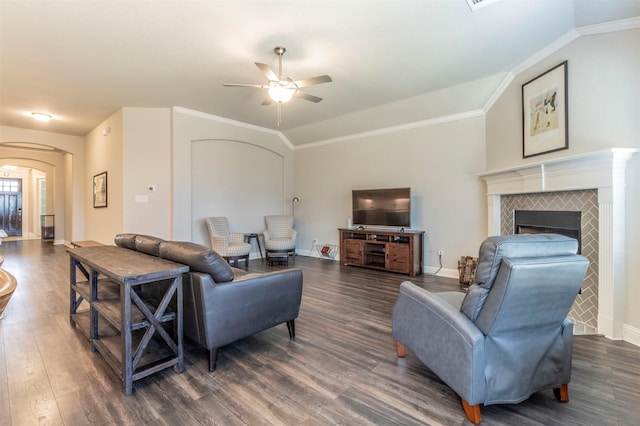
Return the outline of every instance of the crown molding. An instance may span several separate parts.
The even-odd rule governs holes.
[[[640,28],[640,16],[629,18],[585,26],[577,27],[576,30],[581,36],[599,34],[611,32],[621,31]]]
[[[478,109],[461,113],[448,115],[420,121],[407,123],[399,125],[363,132],[353,134],[306,144],[296,147],[297,150],[311,148],[326,145],[355,140],[367,137],[372,137],[397,132],[430,126],[473,118],[486,115],[483,110]]]
[[[486,114],[500,97],[518,74],[523,72],[580,37],[588,35],[593,35],[626,30],[640,28],[640,17],[624,19],[574,28],[544,48],[513,68],[505,77],[501,83],[490,97],[482,109]]]
[[[296,149],[293,145],[283,133],[279,131],[231,119],[211,114],[182,107],[172,107],[173,112],[177,112],[185,115],[210,121],[213,121],[245,129],[274,135],[280,138],[290,150]]]
[[[571,30],[552,43],[525,60],[516,66],[509,72],[507,74],[503,80],[486,102],[482,109],[486,114],[493,106],[512,82],[516,76],[562,48],[578,38],[580,36],[578,32],[574,30]]]
[[[507,74],[496,89],[489,98],[485,104],[482,109],[485,115],[487,114],[489,110],[490,110],[500,97],[505,91],[515,78],[515,74],[511,71],[507,73]]]

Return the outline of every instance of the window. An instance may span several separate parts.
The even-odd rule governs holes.
[[[18,180],[6,179],[0,179],[0,192],[11,192],[15,193],[19,192],[19,184]]]
[[[39,193],[40,201],[40,214],[45,216],[46,212],[46,180],[44,179],[40,179],[39,181],[39,185],[40,195]]]

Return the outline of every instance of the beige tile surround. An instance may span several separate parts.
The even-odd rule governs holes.
[[[581,293],[576,299],[569,316],[575,323],[574,328],[575,334],[597,334],[598,298],[598,238],[599,218],[597,190],[593,189],[573,191],[560,191],[556,192],[506,195],[501,197],[501,210],[500,219],[501,235],[514,233],[513,211],[517,210],[560,211],[581,211],[581,216],[582,253],[590,262]]]

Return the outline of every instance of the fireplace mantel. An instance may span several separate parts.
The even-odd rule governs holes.
[[[500,195],[521,194],[594,189],[598,191],[599,226],[598,257],[598,333],[613,339],[623,339],[624,313],[624,297],[626,292],[625,221],[625,172],[627,161],[640,150],[633,148],[612,148],[610,149],[526,164],[510,168],[483,173],[478,176],[487,182],[488,228],[489,235],[500,235]]]
[[[632,148],[611,148],[611,149],[527,164],[505,169],[483,173],[478,176],[487,181],[487,195],[521,194],[526,193],[589,189],[605,187],[612,187],[620,184],[624,185],[624,174],[627,160],[640,150]],[[622,183],[618,180],[622,177]]]

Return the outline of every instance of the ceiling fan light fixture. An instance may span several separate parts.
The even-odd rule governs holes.
[[[269,95],[274,102],[282,103],[286,103],[292,98],[296,91],[296,89],[291,87],[275,84],[277,85],[272,85],[269,89]]]
[[[275,101],[278,114],[277,125],[280,126],[282,104],[291,100],[293,96],[316,103],[322,101],[322,98],[307,93],[299,89],[318,84],[327,83],[332,81],[331,77],[324,75],[298,80],[294,80],[282,72],[282,57],[287,49],[281,46],[274,47],[274,52],[278,57],[278,71],[277,75],[266,63],[255,62],[255,64],[265,76],[269,83],[263,85],[255,84],[222,83],[224,86],[247,87],[263,89],[268,90],[268,96],[264,98],[262,105],[270,105]]]

